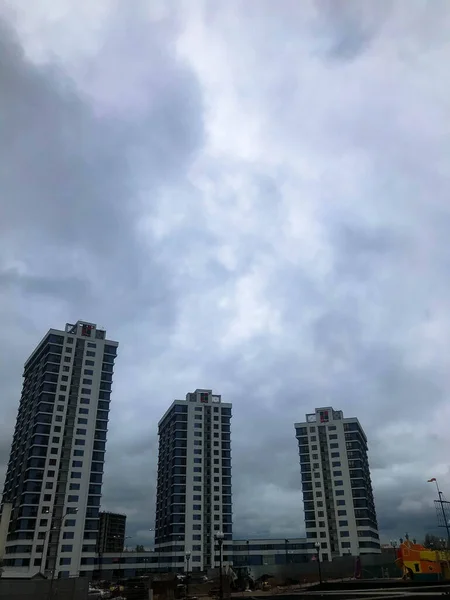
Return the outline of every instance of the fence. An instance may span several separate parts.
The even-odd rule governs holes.
[[[290,565],[269,565],[252,566],[250,569],[251,575],[255,580],[264,575],[270,575],[280,580],[287,580],[289,579],[300,582],[313,582],[319,580],[319,566],[316,560],[305,563],[294,563]],[[375,554],[371,555],[361,555],[361,578],[401,577],[401,572],[396,566],[394,562],[394,556],[382,554]],[[320,567],[322,581],[353,578],[355,574],[355,557],[349,555],[338,557],[331,561],[320,562]]]

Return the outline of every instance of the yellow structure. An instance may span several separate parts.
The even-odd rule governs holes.
[[[405,540],[400,546],[397,552],[396,564],[402,571],[404,578],[415,580],[429,581],[438,580],[450,580],[450,551],[446,550],[434,550],[428,549],[421,545],[413,543],[409,540]]]

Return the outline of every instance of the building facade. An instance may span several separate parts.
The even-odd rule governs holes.
[[[30,576],[40,572],[57,577],[76,576],[95,561],[108,420],[113,373],[118,343],[106,339],[106,332],[92,323],[79,321],[74,324],[67,324],[64,330],[50,329],[25,363],[23,386],[1,504],[12,503],[12,508],[5,551],[4,567],[7,572]]]
[[[159,423],[159,448],[155,535],[155,549],[158,554],[161,570],[180,572],[185,571],[186,553],[190,553],[190,569],[198,571],[213,567],[217,564],[218,551],[214,536],[223,532],[223,562],[231,562],[232,554],[231,442],[230,438],[231,404],[223,403],[220,395],[213,394],[211,390],[198,389],[192,393],[188,393],[185,400],[175,400]]]
[[[124,550],[126,525],[126,515],[108,512],[100,512],[99,517],[98,546],[98,554],[111,553],[119,553]]]
[[[380,553],[379,535],[369,468],[367,440],[363,430],[357,418],[344,418],[342,411],[335,411],[332,407],[316,408],[314,413],[306,415],[306,421],[294,424],[298,443],[307,539],[320,544],[321,560],[330,560],[335,557],[350,554],[356,556],[367,553]]]

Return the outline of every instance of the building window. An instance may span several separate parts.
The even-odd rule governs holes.
[[[73,545],[63,544],[61,546],[61,552],[72,552],[73,548]]]
[[[335,486],[342,486],[343,484],[343,480],[335,480]]]
[[[93,351],[87,351],[86,354],[86,356],[91,357],[95,357],[95,352]],[[88,361],[86,361],[86,364],[88,364]]]
[[[66,527],[74,527],[76,523],[76,520],[74,519],[66,519],[65,524]]]
[[[313,444],[311,447],[312,452],[313,451],[317,451],[317,445]]]
[[[337,434],[330,434],[329,437],[330,440],[334,440],[337,439],[338,435],[337,437]]]
[[[81,462],[83,461],[73,460],[72,463],[72,467],[76,467],[81,468],[83,463]]]
[[[344,526],[348,526],[348,521],[346,520],[340,520],[339,522],[339,526],[342,527]]]
[[[79,496],[77,495],[68,495],[68,502],[78,502],[79,500]]]
[[[71,472],[71,478],[74,479],[76,478],[81,479],[81,472]]]

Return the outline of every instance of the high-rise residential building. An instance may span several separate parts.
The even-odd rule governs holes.
[[[126,515],[108,512],[100,512],[98,539],[98,553],[101,554],[114,552],[119,553],[123,551],[125,542],[126,520]]]
[[[330,560],[337,556],[348,554],[356,555],[380,552],[379,535],[369,468],[367,440],[363,430],[357,418],[344,418],[342,411],[337,411],[330,407],[316,408],[314,413],[307,414],[305,422],[295,424],[296,436],[298,442],[307,539],[320,545],[321,560]]]
[[[82,575],[88,564],[93,566],[95,558],[111,390],[114,366],[118,343],[106,339],[106,332],[91,323],[79,321],[74,324],[67,324],[64,330],[50,329],[25,363],[23,387],[3,492],[2,505],[13,503],[4,559],[5,572],[15,571],[28,576],[40,572],[57,577]]]
[[[218,565],[218,547],[215,541],[215,535],[223,533],[223,559],[225,563],[232,561],[232,507],[231,484],[231,453],[230,436],[231,404],[222,402],[221,397],[206,389],[198,389],[192,393],[188,393],[185,400],[175,400],[159,422],[159,452],[155,532],[155,548],[160,558],[160,569],[182,572],[185,568],[185,555],[190,552],[190,568],[197,572]]]

